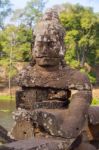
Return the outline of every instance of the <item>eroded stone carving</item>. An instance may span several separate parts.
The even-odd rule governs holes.
[[[0,142],[5,143],[9,143],[14,141],[14,140],[10,138],[7,134],[8,134],[7,130],[0,125]]]
[[[23,88],[19,91],[18,90],[16,95],[17,99],[17,107],[21,108],[15,115],[15,120],[17,125],[15,125],[12,131],[12,135],[18,139],[18,135],[15,134],[16,130],[21,133],[19,139],[23,139],[27,138],[32,135],[35,138],[41,138],[48,139],[52,140],[54,137],[54,140],[59,139],[59,147],[52,148],[53,150],[57,149],[66,150],[71,148],[71,150],[75,149],[75,147],[72,147],[73,142],[76,141],[79,136],[81,137],[83,136],[84,128],[86,124],[88,117],[88,111],[91,101],[92,97],[91,86],[88,78],[84,74],[65,65],[64,64],[63,57],[65,52],[64,39],[65,31],[62,26],[60,22],[57,14],[55,10],[51,9],[44,14],[41,20],[37,25],[34,31],[35,39],[33,51],[33,61],[32,66],[30,65],[21,72],[19,77],[17,81],[19,86]],[[21,130],[21,126],[17,124],[25,123],[23,121],[27,122],[27,127]],[[83,146],[81,145],[84,149],[88,150],[88,145],[84,147],[84,143],[82,139],[78,147],[80,147],[80,144],[83,143]],[[93,146],[90,145],[90,150],[94,150]],[[63,145],[65,139],[65,148]],[[46,149],[52,149],[47,147]],[[46,141],[45,143],[50,143]],[[39,142],[37,145],[39,146]],[[77,146],[76,149],[77,150]]]

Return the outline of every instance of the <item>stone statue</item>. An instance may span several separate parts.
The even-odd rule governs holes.
[[[6,129],[0,125],[0,144],[2,141],[3,145],[5,143],[13,142],[15,140],[13,140],[7,135],[8,133]]]
[[[96,150],[92,145],[88,144],[84,138],[85,127],[88,122],[88,111],[92,98],[91,85],[88,78],[85,74],[79,72],[78,70],[72,69],[65,64],[63,59],[65,52],[64,39],[65,31],[61,24],[57,12],[53,9],[51,9],[46,11],[42,18],[35,28],[34,33],[35,39],[33,51],[33,59],[31,63],[32,65],[27,66],[20,74],[17,80],[19,86],[22,87],[21,90],[17,91],[16,97],[17,103],[16,103],[18,110],[15,115],[16,124],[12,130],[11,134],[17,139],[26,139],[29,137],[34,137],[34,139],[45,139],[45,149],[51,150],[59,150],[57,149],[66,150],[84,150],[82,149],[89,150]],[[37,145],[37,149],[41,145],[40,142]],[[53,144],[51,149],[51,140]],[[46,143],[50,143],[48,147]],[[40,150],[43,150],[42,145]]]

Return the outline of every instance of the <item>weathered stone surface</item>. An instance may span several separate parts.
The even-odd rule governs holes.
[[[24,119],[20,120],[22,119],[18,120],[17,122],[12,129],[11,134],[16,140],[29,139],[29,138],[34,136],[33,127],[31,122],[26,120],[27,119],[22,120]]]
[[[4,143],[8,143],[14,141],[14,140],[10,138],[7,134],[8,134],[8,131],[1,126],[0,127],[0,142]]]
[[[92,98],[91,85],[88,78],[85,74],[79,72],[78,70],[72,69],[64,64],[63,57],[65,52],[64,39],[65,31],[60,23],[59,18],[55,10],[50,9],[46,12],[39,23],[37,25],[34,30],[35,40],[33,49],[33,53],[32,66],[30,65],[21,72],[17,80],[18,84],[22,89],[17,92],[17,107],[23,108],[28,110],[20,110],[15,113],[15,117],[16,125],[13,129],[13,136],[16,131],[22,131],[20,137],[17,133],[17,139],[21,137],[25,138],[25,135],[27,135],[31,137],[31,133],[32,133],[31,129],[33,126],[33,136],[36,137],[50,138],[53,140],[44,140],[43,147],[47,142],[48,146],[44,149],[52,150],[59,149],[67,150],[74,140],[76,140],[83,132],[86,121],[88,121],[88,111]],[[43,149],[41,140],[37,143],[34,138],[34,143],[30,149]],[[51,137],[59,138],[59,148],[57,142]],[[60,138],[64,138],[65,142],[65,148],[63,145]],[[81,138],[81,143],[86,143]],[[22,149],[21,145],[19,143],[19,148]],[[89,150],[87,148],[85,145],[85,150]],[[25,128],[24,129],[23,124],[25,124]],[[20,129],[22,124],[22,130]],[[25,129],[25,134],[24,133]],[[36,143],[36,148],[35,146]]]
[[[66,90],[68,91],[63,90],[47,89],[43,88],[45,89],[38,89],[30,88],[28,89],[26,88],[21,91],[17,91],[16,96],[16,106],[19,107],[27,109],[32,109],[45,108],[52,109],[59,108],[63,108],[67,106],[69,102],[68,97],[69,99],[70,93],[70,91]]]
[[[86,142],[82,142],[82,136],[79,136],[73,144],[72,144],[70,149],[68,150],[98,150],[95,148],[97,147],[92,144]]]
[[[18,78],[18,82],[20,86],[31,87],[39,87],[37,88],[42,87],[47,88],[62,89],[67,90],[65,89],[69,89],[86,90],[91,90],[91,86],[89,80],[84,74],[79,72],[79,71],[70,68],[60,69],[55,70],[53,67],[53,70],[48,70],[40,68],[36,66],[32,67],[31,67],[27,70],[25,70],[25,72],[21,74],[20,75],[19,80]]]
[[[67,150],[70,146],[74,140],[75,139],[66,139],[68,140],[62,139],[53,139],[55,138],[51,139],[38,139],[32,138],[29,140],[25,140],[21,141],[23,140],[16,142],[12,142],[14,143],[6,144],[3,148],[3,145],[0,149],[1,150],[65,150],[65,149]]]
[[[97,150],[99,150],[99,140],[95,140],[90,142],[96,149]]]
[[[21,102],[22,103],[18,103],[17,107],[20,107],[26,109],[37,109],[41,108],[50,109],[59,109],[63,108],[63,109],[67,107],[69,102],[70,101],[59,101],[55,100],[53,101],[47,101],[39,102],[29,103],[32,105],[25,105],[25,104]]]
[[[45,135],[47,134],[58,137],[69,138],[74,138],[81,133],[83,127],[86,119],[87,119],[88,107],[90,96],[90,92],[84,91],[80,92],[79,92],[72,96],[73,101],[74,102],[70,103],[69,109],[64,108],[58,109],[44,109],[44,107],[41,108],[43,109],[35,109],[30,112],[29,111],[25,111],[25,114],[24,111],[20,114],[20,110],[19,113],[16,113],[16,120],[19,120],[20,120],[21,117],[21,121],[22,123],[22,117],[24,121],[24,118],[32,121],[32,124],[36,124],[37,127],[34,127],[38,129],[39,127],[39,132],[43,132],[45,133]],[[79,113],[78,115],[78,111],[80,112],[82,109],[83,113]],[[80,105],[79,106],[78,110],[77,107],[72,107],[78,105],[76,106]],[[34,135],[36,136],[35,132]],[[71,115],[70,116],[70,117],[67,116]],[[86,102],[87,99],[87,104]],[[18,125],[18,121],[17,122]],[[29,118],[30,117],[32,118]],[[43,128],[43,131],[42,130]]]
[[[63,27],[61,26],[57,12],[56,12],[53,10],[48,10],[45,14],[42,19],[38,24],[34,30],[35,40],[33,52],[33,56],[37,58],[39,58],[43,57],[43,61],[45,56],[46,57],[50,58],[51,61],[54,61],[53,57],[54,58],[61,58],[59,57],[63,54],[60,53],[64,53],[65,49],[64,51],[64,42],[63,38],[64,40],[65,31]],[[51,64],[53,63],[51,62],[50,62]],[[43,65],[45,65],[44,63]]]
[[[89,115],[89,123],[93,125],[95,125],[99,124],[99,106],[91,106],[89,109],[88,113]]]
[[[88,122],[88,126],[86,130],[88,137],[89,141],[99,141],[99,106],[92,106],[89,108],[88,115],[88,119],[89,117]]]
[[[0,146],[0,150],[96,150],[97,147],[98,149],[98,142],[96,145],[96,142],[92,143],[92,145],[87,143],[82,143],[81,141],[81,137],[80,137],[73,143],[74,140],[72,139],[66,139],[68,140],[60,139],[45,139],[41,138],[43,139],[37,138],[39,139],[32,138],[28,140],[23,140],[19,141],[4,145],[5,146]]]

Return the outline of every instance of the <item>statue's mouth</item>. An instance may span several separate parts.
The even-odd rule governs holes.
[[[36,61],[38,65],[39,64],[41,66],[54,66],[59,64],[59,62],[60,58],[58,57],[52,57],[45,56],[41,57],[36,57]]]
[[[50,56],[44,55],[46,56],[41,55],[36,57],[37,58],[50,58]]]
[[[40,59],[40,58],[43,59],[41,58],[50,59],[59,59],[60,57],[47,56],[46,55],[44,56],[38,56],[35,58]]]

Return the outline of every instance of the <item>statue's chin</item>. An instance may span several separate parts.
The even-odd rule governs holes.
[[[43,67],[50,66],[55,66],[59,65],[60,58],[53,58],[47,57],[44,57],[40,58],[36,58],[36,64],[38,64],[38,65]]]

